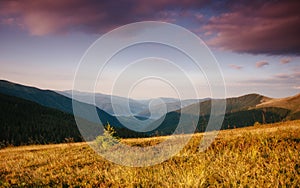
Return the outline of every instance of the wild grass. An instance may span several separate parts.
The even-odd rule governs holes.
[[[75,143],[39,146],[39,145],[15,147],[7,148],[0,150],[0,187],[18,186],[23,187],[35,187],[39,186],[52,187],[300,187],[300,121],[289,122],[238,129],[221,131],[217,138],[205,152],[199,152],[198,147],[203,134],[196,134],[189,143],[179,154],[160,164],[144,168],[119,166],[108,161],[98,155],[85,143]],[[165,137],[121,140],[123,142],[132,145],[145,146],[154,145],[165,139]]]

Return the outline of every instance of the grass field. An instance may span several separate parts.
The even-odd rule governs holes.
[[[186,147],[179,154],[164,162],[154,166],[141,168],[120,166],[107,161],[97,154],[85,143],[74,143],[68,144],[24,146],[7,148],[0,150],[0,187],[7,187],[15,186],[26,187],[38,186],[55,187],[176,187],[300,187],[300,120],[269,125],[261,125],[239,129],[221,131],[211,146],[204,152],[198,152],[198,146],[203,134],[196,134]],[[132,145],[152,145],[158,143],[162,138],[134,139],[122,140],[122,142]]]

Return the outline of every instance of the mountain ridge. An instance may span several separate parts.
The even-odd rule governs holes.
[[[210,98],[198,99],[186,99],[182,100],[175,98],[168,98],[164,97],[149,99],[135,99],[127,98],[115,95],[111,95],[99,93],[93,93],[78,91],[67,90],[63,91],[55,91],[58,93],[70,98],[75,97],[76,100],[86,103],[95,105],[100,108],[112,115],[121,116],[135,116],[142,119],[152,118],[153,119],[157,119],[164,115],[158,112],[162,109],[166,107],[166,112],[177,110],[181,108],[200,101],[204,101]],[[156,104],[152,105],[151,107],[152,115],[149,110],[151,101],[156,101]],[[129,104],[130,109],[127,111],[127,104]],[[113,110],[118,110],[117,115]],[[112,105],[112,101],[114,101],[114,108]],[[159,101],[162,103],[157,103]]]
[[[207,125],[211,115],[211,105],[213,101],[217,108],[222,105],[225,99],[208,99],[204,101],[192,104],[181,109],[169,112],[162,117],[148,124],[136,124],[135,118],[144,121],[143,117],[116,117],[111,115],[103,110],[92,105],[77,101],[50,90],[43,90],[36,88],[6,81],[0,80],[0,94],[8,96],[15,97],[14,100],[23,102],[20,99],[26,100],[37,104],[48,108],[55,109],[66,114],[73,115],[73,104],[79,105],[82,111],[79,118],[84,119],[90,127],[79,127],[94,137],[97,132],[89,128],[98,129],[92,124],[97,122],[99,118],[105,127],[108,123],[113,126],[120,137],[144,137],[173,134],[181,117],[185,117],[180,128],[181,132],[177,130],[176,134],[185,133],[191,131],[190,126],[194,126],[196,132],[202,132],[207,130]],[[222,123],[221,129],[235,128],[253,125],[255,122],[264,123],[270,123],[289,120],[300,119],[300,114],[299,110],[300,102],[300,94],[280,99],[276,99],[253,93],[237,97],[227,98],[226,109],[224,119]],[[125,127],[128,123],[134,126],[145,126],[145,128],[138,130],[152,130],[144,132],[137,132]],[[93,119],[90,112],[95,109],[98,115],[97,120]],[[7,106],[8,109],[14,109],[15,104],[13,103]],[[23,116],[30,117],[30,113],[22,112]],[[200,113],[194,111],[195,107],[200,107]],[[25,123],[31,126],[30,122],[35,123],[27,119]],[[1,102],[5,105],[5,97],[2,97]],[[223,114],[214,114],[215,118],[219,116]],[[126,123],[124,127],[120,120]],[[147,129],[150,127],[157,127],[154,129]],[[39,117],[32,117],[39,120]],[[159,122],[159,126],[155,126]],[[0,126],[8,126],[3,124]]]

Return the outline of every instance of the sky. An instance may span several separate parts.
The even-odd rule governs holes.
[[[194,33],[204,41],[212,52],[220,66],[226,86],[227,97],[238,96],[249,93],[257,93],[271,97],[285,97],[297,94],[300,90],[300,0],[270,1],[236,1],[184,0],[180,1],[168,0],[124,0],[120,1],[74,0],[63,0],[59,1],[45,0],[26,0],[22,1],[4,0],[0,2],[0,79],[7,80],[44,89],[61,90],[72,90],[74,77],[80,60],[90,46],[100,37],[106,33],[121,26],[135,22],[148,21],[161,21],[179,25]],[[171,54],[166,56],[181,59],[172,50],[154,46],[150,47],[146,45],[128,51],[121,57],[116,57],[107,71],[105,79],[98,80],[100,86],[96,88],[97,92],[109,94],[114,83],[113,73],[121,70],[125,63],[130,63],[131,56],[143,55],[147,57],[146,51],[151,50],[158,53]],[[132,98],[173,97],[179,97],[168,83],[155,79],[138,82],[129,95]],[[165,65],[167,61],[159,59],[146,59],[145,64],[123,76],[123,80],[135,77],[129,77],[141,71],[149,75]],[[202,74],[191,71],[187,71],[193,79],[199,93],[199,98],[210,97],[209,87]],[[166,73],[178,86],[179,90],[183,89],[185,85],[184,79],[180,79],[175,69],[169,69]],[[189,70],[189,62],[182,60]]]

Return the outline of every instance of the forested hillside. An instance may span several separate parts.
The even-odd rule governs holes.
[[[82,141],[82,139],[75,122],[73,115],[53,109],[39,105],[39,104],[29,101],[15,97],[2,94],[0,94],[0,123],[0,141],[2,146],[10,144],[15,145],[19,145],[31,143],[59,143],[67,141],[66,139],[69,138],[74,141]]]

